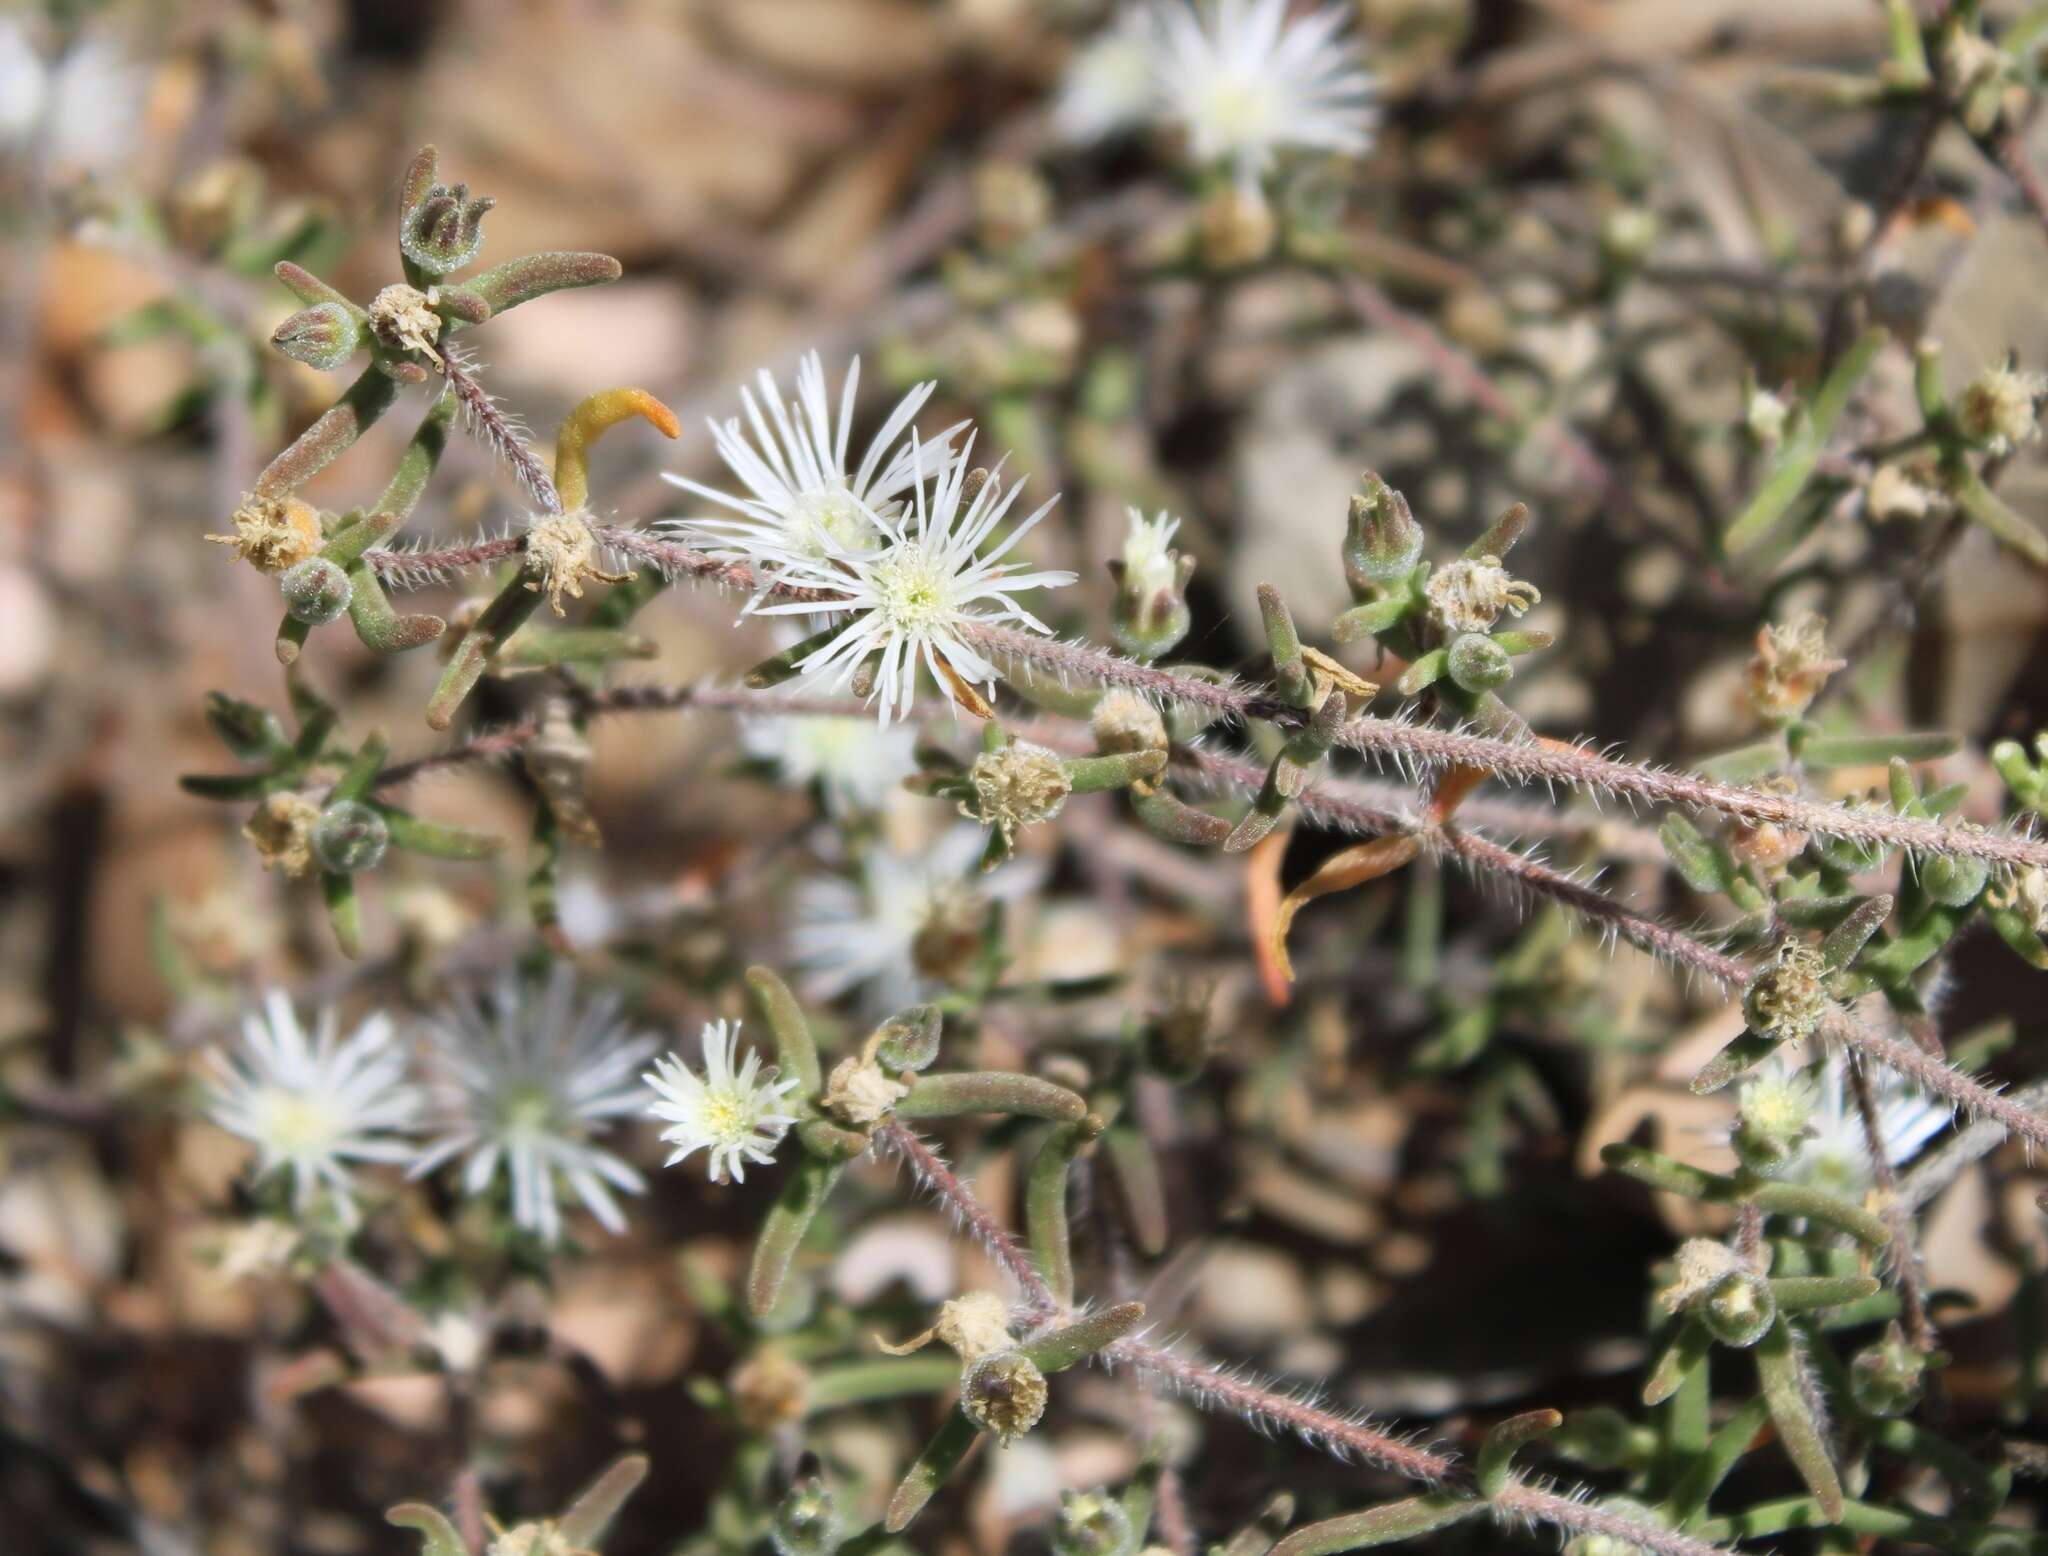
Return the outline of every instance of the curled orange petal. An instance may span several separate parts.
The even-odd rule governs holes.
[[[635,416],[642,417],[670,439],[678,437],[681,427],[673,411],[654,396],[640,389],[621,388],[594,393],[578,405],[565,421],[558,436],[555,463],[555,483],[565,510],[574,511],[586,505],[588,495],[587,462],[588,448],[609,428]]]

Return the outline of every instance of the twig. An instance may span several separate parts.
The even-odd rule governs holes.
[[[1900,1294],[1904,1326],[1915,1348],[1925,1355],[1935,1350],[1935,1335],[1926,1311],[1917,1253],[1913,1246],[1910,1220],[1898,1201],[1896,1175],[1886,1150],[1880,1111],[1869,1074],[1863,1064],[1847,1064],[1849,1086],[1862,1122],[1872,1178],[1881,1201],[1881,1214],[1890,1236],[1889,1259]]]
[[[1034,1317],[1048,1317],[1059,1311],[1060,1303],[1025,1251],[935,1151],[910,1129],[892,1118],[875,1130],[876,1140],[902,1158],[920,1182],[952,1210],[1019,1289]]]

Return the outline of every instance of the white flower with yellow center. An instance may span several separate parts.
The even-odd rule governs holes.
[[[735,1067],[739,1022],[706,1022],[701,1033],[704,1073],[700,1076],[671,1054],[662,1056],[641,1079],[656,1095],[646,1111],[671,1125],[661,1138],[677,1147],[664,1164],[670,1166],[703,1149],[711,1182],[744,1181],[745,1164],[767,1165],[796,1117],[786,1110],[786,1096],[800,1084],[796,1077],[780,1077],[773,1065],[763,1072],[759,1053],[750,1049],[743,1064]]]
[[[926,847],[904,852],[878,846],[865,854],[858,879],[821,875],[803,880],[796,890],[790,945],[794,960],[805,972],[805,991],[824,1000],[865,986],[870,1007],[879,1013],[901,1010],[968,970],[979,955],[990,904],[1029,892],[1041,876],[1033,865],[1012,862],[984,875],[977,867],[987,841],[981,828],[962,824],[951,828]]]
[[[1125,4],[1114,21],[1082,47],[1068,65],[1051,113],[1054,128],[1063,139],[1076,143],[1094,142],[1134,127],[1148,118],[1155,102],[1156,87],[1154,67],[1160,45],[1156,14],[1148,4]]]
[[[1368,148],[1376,116],[1370,102],[1373,84],[1345,30],[1350,7],[1330,3],[1291,19],[1288,0],[1168,0],[1159,13],[1161,52],[1157,72],[1163,117],[1185,129],[1192,155],[1201,163],[1228,163],[1242,185],[1252,185],[1267,171],[1279,151],[1290,148],[1358,153]]]
[[[930,486],[916,485],[910,507],[899,516],[878,518],[886,543],[876,551],[839,553],[826,559],[793,558],[782,576],[791,584],[836,591],[853,617],[832,640],[805,657],[799,668],[808,684],[837,691],[872,657],[878,658],[874,693],[884,725],[911,711],[920,662],[939,680],[992,686],[997,674],[994,664],[966,640],[972,625],[1014,623],[1043,634],[1051,630],[1011,597],[1024,590],[1070,584],[1076,575],[1067,570],[1018,570],[1027,564],[1002,560],[1049,512],[1057,496],[1038,507],[985,556],[981,551],[1022,493],[1021,483],[1005,488],[997,472],[978,479],[971,497],[966,494],[973,446],[972,437],[944,462]],[[794,603],[763,607],[764,614],[816,613],[816,604]],[[920,463],[923,449],[913,434],[912,446]]]
[[[657,1045],[651,1037],[630,1035],[617,1019],[617,999],[605,994],[578,1004],[573,973],[557,964],[543,990],[530,993],[509,973],[495,985],[488,1013],[473,991],[458,995],[430,1027],[436,1136],[410,1167],[411,1177],[422,1177],[450,1159],[463,1158],[461,1188],[472,1197],[489,1191],[502,1165],[509,1180],[514,1223],[551,1245],[560,1239],[562,1223],[557,1184],[565,1184],[608,1232],[622,1233],[626,1224],[611,1190],[640,1194],[645,1180],[626,1162],[589,1142],[616,1118],[636,1110],[639,1099],[632,1075]]]
[[[1828,1053],[1819,1074],[1818,1103],[1810,1119],[1808,1138],[1782,1176],[1793,1181],[1807,1183],[1858,1199],[1870,1189],[1873,1174],[1866,1128],[1847,1078],[1848,1057],[1839,1050]],[[1902,1168],[1954,1119],[1952,1106],[1918,1089],[1889,1069],[1870,1073],[1878,1117],[1878,1131],[1887,1162],[1894,1168]]]
[[[828,810],[836,816],[877,812],[905,778],[915,772],[916,731],[908,725],[882,726],[865,717],[841,716],[776,715],[766,703],[762,714],[741,720],[741,738],[750,756],[775,763],[784,781],[800,788],[817,783]]]
[[[709,424],[717,452],[746,489],[746,496],[731,495],[673,473],[664,479],[738,516],[664,521],[665,525],[714,554],[747,563],[771,578],[794,560],[873,551],[886,543],[880,521],[898,511],[903,493],[943,459],[946,444],[964,422],[919,448],[901,441],[936,386],[930,381],[915,386],[898,402],[870,442],[857,468],[847,468],[859,377],[859,359],[849,365],[835,412],[828,395],[821,358],[815,351],[805,355],[798,368],[796,398],[786,403],[773,376],[763,369],[756,378],[760,398],[743,386],[740,391],[747,426],[737,418]]]
[[[354,1217],[350,1161],[397,1162],[408,1160],[415,1148],[399,1136],[413,1125],[422,1097],[406,1078],[405,1054],[392,1041],[392,1024],[383,1014],[373,1015],[342,1040],[334,1011],[321,1012],[310,1042],[285,994],[273,991],[262,1012],[245,1018],[241,1051],[232,1057],[214,1053],[205,1110],[214,1123],[258,1147],[260,1175],[289,1171],[295,1210],[303,1213],[323,1186],[346,1221]]]

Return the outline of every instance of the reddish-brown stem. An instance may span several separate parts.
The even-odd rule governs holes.
[[[1898,1200],[1896,1175],[1885,1147],[1883,1127],[1877,1097],[1866,1067],[1858,1062],[1847,1065],[1849,1085],[1862,1122],[1868,1158],[1890,1240],[1889,1258],[1900,1294],[1904,1326],[1915,1347],[1924,1354],[1931,1354],[1935,1347],[1935,1336],[1925,1308],[1917,1256],[1913,1246],[1910,1219]]]
[[[903,1159],[921,1183],[948,1206],[1019,1289],[1034,1317],[1046,1317],[1058,1312],[1060,1303],[1025,1251],[940,1156],[913,1131],[892,1118],[875,1129],[875,1139]]]

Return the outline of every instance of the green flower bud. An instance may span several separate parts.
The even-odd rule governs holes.
[[[977,1426],[996,1435],[1004,1446],[1031,1430],[1043,1415],[1048,1399],[1048,1388],[1042,1370],[1019,1350],[998,1350],[982,1356],[965,1369],[961,1385],[960,1408]]]
[[[383,817],[373,808],[358,801],[344,800],[326,806],[312,828],[311,848],[326,871],[346,875],[375,868],[381,861],[389,843],[389,829]]]
[[[1766,1278],[1751,1271],[1742,1270],[1728,1273],[1707,1293],[1698,1308],[1701,1319],[1715,1338],[1730,1346],[1745,1348],[1756,1344],[1770,1328],[1776,1314],[1775,1298]]]
[[[1346,578],[1355,593],[1368,594],[1406,578],[1420,560],[1424,538],[1404,496],[1369,471],[1363,477],[1365,491],[1351,500],[1342,555]]]
[[[807,1476],[793,1484],[777,1506],[770,1529],[771,1542],[778,1556],[832,1556],[844,1540],[844,1521],[829,1490],[818,1476]]]
[[[482,219],[496,201],[490,197],[471,197],[465,182],[449,186],[436,183],[406,215],[401,227],[400,246],[404,256],[428,274],[438,277],[464,267],[476,258],[483,244]]]
[[[330,371],[343,366],[362,344],[360,328],[348,308],[338,302],[323,302],[295,313],[282,322],[273,333],[270,343],[284,355],[322,371]]]
[[[1905,1414],[1919,1402],[1925,1387],[1926,1358],[1907,1342],[1896,1323],[1883,1338],[1857,1352],[1850,1365],[1850,1394],[1859,1408],[1870,1414],[1886,1418]]]
[[[314,625],[330,621],[348,607],[352,596],[352,584],[344,570],[325,558],[314,556],[295,564],[280,576],[280,585],[288,614],[298,621]]]
[[[1988,867],[1982,860],[1946,855],[1935,855],[1926,859],[1919,867],[1919,881],[1928,896],[1941,905],[1954,908],[1965,907],[1975,901],[1988,880]]]
[[[1119,649],[1147,662],[1170,652],[1185,637],[1192,620],[1184,593],[1195,569],[1195,559],[1169,547],[1180,522],[1163,511],[1148,522],[1136,508],[1129,509],[1130,528],[1121,557],[1109,564],[1119,587],[1112,615],[1112,636]]]
[[[1767,1176],[1784,1168],[1797,1157],[1808,1135],[1815,1102],[1813,1089],[1796,1078],[1765,1074],[1745,1084],[1741,1090],[1738,1119],[1730,1142],[1740,1162],[1752,1172]]]
[[[1476,693],[1488,690],[1505,683],[1514,674],[1512,661],[1507,651],[1489,637],[1481,633],[1467,632],[1454,639],[1448,648],[1447,670],[1451,680],[1466,691]]]
[[[1116,1556],[1130,1545],[1132,1534],[1131,1520],[1119,1502],[1102,1490],[1063,1493],[1052,1531],[1051,1545],[1056,1556]]]
[[[1781,944],[1777,956],[1754,972],[1743,992],[1743,1010],[1750,1028],[1762,1036],[1777,1041],[1802,1040],[1815,1032],[1829,1002],[1822,980],[1824,968],[1819,952],[1802,941],[1789,939]]]
[[[876,1060],[886,1069],[920,1071],[929,1067],[939,1055],[943,1026],[943,1015],[936,1005],[924,1004],[911,1007],[891,1017],[874,1034]]]

